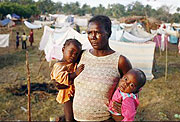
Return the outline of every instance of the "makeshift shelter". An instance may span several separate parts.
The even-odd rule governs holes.
[[[9,45],[9,34],[0,34],[0,47],[8,47]]]
[[[0,26],[6,26],[10,27],[15,25],[15,24],[12,20],[8,19],[5,19],[0,21]]]
[[[87,49],[91,47],[91,46],[86,36],[88,35],[81,34],[74,30],[73,28],[69,27],[65,27],[61,29],[53,29],[47,26],[45,26],[43,35],[41,39],[39,48],[40,50],[44,50],[46,59],[48,62],[55,58],[60,60],[62,57],[62,48],[65,41],[70,38],[74,38],[80,41],[83,49]]]
[[[88,19],[86,18],[74,18],[74,23],[80,26],[87,27],[88,23]]]
[[[44,50],[46,56],[45,57],[48,62],[55,58],[56,59],[61,59],[62,57],[62,48],[64,43],[66,39],[72,38],[76,38],[78,40],[82,43],[83,49],[88,49],[92,48],[88,40],[87,35],[81,34],[77,32],[73,29],[69,27],[65,27],[61,29],[53,29],[47,26],[45,26],[43,36],[42,36],[39,48],[40,50]],[[153,42],[141,43],[137,43],[121,42],[110,40],[109,43],[110,43],[110,47],[121,54],[126,56],[130,61],[132,64],[134,68],[138,68],[144,71],[148,80],[150,80],[153,78],[152,71],[153,61],[154,57],[154,53],[155,43]]]
[[[15,18],[19,20],[20,18],[20,16],[14,13],[10,16],[13,18]]]
[[[113,24],[111,30],[112,30],[112,34],[111,35],[110,40],[120,41],[121,37],[123,33],[123,28],[118,24]]]
[[[31,24],[30,22],[26,21],[24,21],[24,23],[27,27],[31,29],[35,29],[42,28],[42,25]]]
[[[138,27],[136,22],[132,27],[127,29],[125,28],[121,37],[120,41],[129,42],[138,42],[142,43],[153,39],[156,34],[157,33],[153,34],[147,33],[146,31],[141,28]]]
[[[171,35],[170,34],[169,39],[170,37],[169,42],[173,44],[177,44],[178,42],[178,37],[173,35]],[[174,27],[171,27],[170,30],[175,31],[176,31]],[[177,31],[177,33],[178,33],[178,32]]]

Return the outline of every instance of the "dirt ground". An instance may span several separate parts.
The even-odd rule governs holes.
[[[179,98],[180,90],[180,54],[177,53],[177,45],[168,44],[168,49],[167,58],[168,62],[167,79],[165,80],[166,53],[166,51],[160,53],[158,48],[155,52],[155,69],[153,69],[154,79],[147,82],[143,89],[140,93],[140,98],[139,96],[140,104],[136,116],[137,121],[180,121],[180,118],[175,118],[175,114],[180,114],[180,96]],[[15,39],[16,31],[19,31],[22,35],[23,31],[29,34],[30,30],[24,26],[19,25],[10,29],[0,29],[0,33],[10,33],[10,46],[6,48],[0,48],[0,121],[7,120],[28,120],[27,113],[27,78],[25,58],[26,51],[21,49],[21,44],[19,49],[15,49]],[[42,121],[49,120],[50,116],[54,115],[57,116],[63,115],[63,106],[57,103],[55,99],[58,91],[53,86],[50,81],[50,73],[51,69],[48,62],[44,61],[44,56],[43,52],[38,49],[39,44],[41,37],[43,33],[43,28],[38,30],[34,30],[35,43],[33,43],[33,47],[29,46],[29,42],[27,42],[27,49],[29,53],[29,61],[31,84],[31,120]]]

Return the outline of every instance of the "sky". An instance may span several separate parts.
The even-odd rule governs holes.
[[[179,7],[180,7],[180,0],[53,0],[51,1],[57,2],[58,2],[58,1],[63,3],[63,4],[67,3],[74,2],[78,1],[80,4],[81,5],[85,4],[86,2],[86,4],[91,6],[92,7],[96,7],[100,4],[101,4],[105,7],[109,6],[108,5],[108,4],[119,3],[126,6],[127,5],[133,2],[138,1],[142,3],[143,5],[147,5],[148,4],[152,6],[152,8],[157,9],[163,5],[171,6],[170,7],[170,13],[172,13],[176,12],[176,8]]]

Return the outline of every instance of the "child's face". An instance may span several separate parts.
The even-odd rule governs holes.
[[[99,50],[97,49],[102,49],[106,48],[106,47],[108,44],[108,35],[104,27],[105,26],[103,26],[100,24],[96,22],[93,22],[89,23],[87,32],[88,34],[88,38],[93,48]]]
[[[137,89],[137,87],[138,83],[137,78],[138,80],[137,75],[134,70],[131,70],[127,72],[122,78],[122,80],[121,78],[119,84],[119,88],[122,92],[127,93],[132,93],[136,91]]]
[[[79,47],[72,43],[70,43],[70,44],[66,46],[62,49],[63,53],[63,58],[66,62],[71,63],[75,63],[80,53],[81,49]]]

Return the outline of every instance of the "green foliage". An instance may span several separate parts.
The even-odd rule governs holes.
[[[34,15],[50,13],[53,14],[57,13],[70,14],[76,15],[83,16],[87,14],[91,14],[92,16],[100,14],[106,15],[110,17],[117,18],[129,16],[144,16],[153,17],[159,20],[166,22],[172,22],[172,21],[176,22],[180,22],[180,13],[177,13],[180,11],[180,7],[179,7],[175,10],[178,12],[174,14],[170,14],[170,12],[171,6],[162,5],[160,8],[156,10],[154,9],[149,5],[144,6],[141,2],[136,1],[131,3],[126,6],[125,6],[121,4],[109,4],[107,8],[106,8],[101,4],[99,4],[99,6],[91,8],[89,5],[85,4],[82,5],[82,8],[79,2],[74,2],[63,4],[60,2],[54,2],[51,0],[39,0],[36,2],[33,0],[2,0],[2,2],[0,2],[0,18],[1,18],[6,15],[9,14],[15,13],[25,18],[29,18]]]
[[[35,15],[39,14],[39,11],[35,5],[36,4],[30,4],[24,5],[13,2],[1,2],[0,5],[0,14],[2,14],[2,16],[7,16],[5,15],[10,14],[17,13],[15,14],[22,16],[20,17],[28,18],[32,16],[30,15]]]

